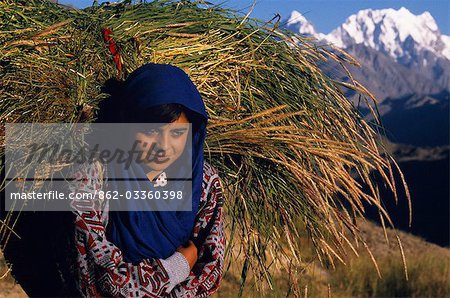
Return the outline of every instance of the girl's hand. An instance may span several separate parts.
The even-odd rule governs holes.
[[[177,251],[181,253],[185,257],[189,264],[191,270],[197,261],[198,256],[197,255],[197,248],[193,242],[194,241],[189,240],[189,243],[187,247],[179,246],[177,249]]]

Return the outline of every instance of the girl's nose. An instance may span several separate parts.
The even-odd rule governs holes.
[[[169,138],[167,133],[163,132],[164,133],[159,134],[158,145],[160,150],[166,151],[168,149],[169,143]]]

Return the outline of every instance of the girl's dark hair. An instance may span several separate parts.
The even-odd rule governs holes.
[[[97,123],[170,123],[177,120],[183,111],[191,125],[192,123],[193,132],[197,131],[200,125],[199,118],[196,113],[180,104],[175,103],[159,105],[143,110],[133,109],[132,105],[126,103],[127,97],[122,92],[124,86],[123,82],[113,78],[106,81],[102,89],[103,93],[109,94],[109,97],[101,101],[97,113]]]

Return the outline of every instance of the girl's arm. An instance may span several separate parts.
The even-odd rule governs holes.
[[[178,252],[166,259],[146,259],[135,265],[124,261],[121,250],[106,239],[105,233],[108,211],[108,203],[96,198],[95,200],[73,201],[71,203],[75,219],[75,231],[77,250],[77,260],[79,267],[79,286],[84,296],[93,297],[103,296],[128,297],[158,297],[165,296],[179,283],[188,277],[190,269],[188,262],[182,254]],[[98,165],[92,165],[77,172],[75,176],[76,180],[68,186],[72,192],[83,192],[93,194],[101,189],[102,181],[102,169]]]
[[[207,194],[202,196],[199,212],[198,211],[192,237],[199,250],[198,260],[189,274],[188,278],[176,286],[169,295],[171,297],[178,297],[182,296],[191,297],[207,297],[216,292],[222,279],[224,264],[224,254],[226,242],[224,234],[223,209],[224,200],[221,186],[217,170],[208,164],[205,164],[205,168],[206,186],[204,190]]]
[[[75,223],[76,231],[78,254],[78,262],[80,265],[80,285],[83,295],[90,297],[94,296],[137,297],[160,297],[165,295],[171,291],[174,286],[184,280],[188,275],[190,270],[189,265],[184,257],[181,253],[176,252],[170,257],[166,259],[145,259],[137,264],[128,263],[124,261],[121,251],[112,243],[108,241],[105,236],[105,229],[98,216],[98,212],[92,211],[86,211],[77,214]]]

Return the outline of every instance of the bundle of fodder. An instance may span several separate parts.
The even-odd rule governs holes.
[[[355,63],[344,53],[339,54],[324,46],[318,46],[313,40],[300,37],[293,38],[273,20],[265,23],[217,6],[187,1],[157,1],[135,4],[124,3],[92,6],[83,10],[77,10],[41,0],[21,1],[1,0],[0,5],[1,22],[0,26],[1,122],[89,122],[95,119],[98,105],[106,96],[101,88],[108,79],[115,77],[121,80],[141,65],[150,62],[173,64],[187,71],[202,95],[210,117],[205,148],[205,159],[219,170],[225,190],[227,227],[230,231],[229,249],[237,237],[245,258],[243,278],[249,267],[260,278],[271,284],[270,270],[273,263],[290,257],[296,265],[302,265],[300,241],[301,235],[309,235],[319,259],[333,265],[336,260],[343,261],[348,251],[356,251],[353,246],[363,240],[355,223],[355,217],[365,217],[364,204],[374,205],[379,211],[382,222],[392,224],[379,196],[378,187],[370,177],[372,171],[378,172],[397,198],[394,170],[398,172],[407,194],[407,188],[400,170],[372,126],[365,122],[354,106],[338,88],[343,85],[360,92],[365,100],[373,98],[358,82],[342,83],[331,80],[316,65],[328,60]],[[17,218],[8,214],[1,229],[4,243],[9,238]],[[109,30],[115,43],[104,44],[105,27]],[[372,110],[375,127],[380,126],[376,112]],[[358,179],[370,189],[371,193],[364,193]]]

